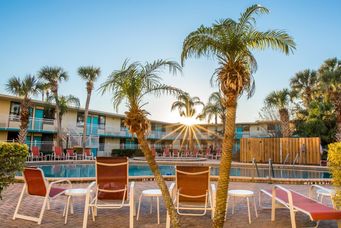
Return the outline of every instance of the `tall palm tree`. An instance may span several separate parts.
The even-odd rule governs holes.
[[[281,125],[281,129],[282,137],[288,137],[290,136],[289,117],[289,110],[288,112],[289,107],[288,107],[291,100],[290,93],[291,92],[287,89],[283,89],[283,90],[271,92],[265,99],[265,105],[270,108],[276,108],[278,111],[280,119]]]
[[[151,148],[149,146],[146,138],[150,130],[150,122],[147,118],[148,112],[142,107],[145,105],[144,100],[146,96],[151,94],[156,95],[169,94],[178,95],[184,92],[174,87],[166,85],[161,83],[161,78],[159,75],[162,69],[168,68],[170,72],[174,74],[179,71],[181,71],[181,66],[176,62],[164,60],[158,60],[144,65],[138,62],[134,62],[129,65],[127,59],[123,64],[121,69],[113,72],[104,83],[100,86],[99,90],[104,94],[106,92],[111,92],[113,95],[113,103],[115,108],[118,109],[118,107],[125,99],[128,110],[125,112],[126,116],[124,123],[127,128],[128,128],[132,135],[136,135],[141,148],[150,167],[154,175],[156,181],[162,193],[165,204],[170,215],[173,227],[180,227],[179,221],[166,184],[163,178],[152,154]]]
[[[100,68],[97,68],[92,66],[89,66],[85,67],[81,67],[78,69],[78,73],[81,78],[86,81],[86,85],[87,95],[85,107],[84,118],[83,132],[82,139],[82,145],[84,151],[86,145],[87,127],[87,122],[89,107],[91,95],[92,91],[94,87],[94,82],[96,81],[100,74]]]
[[[18,142],[22,144],[24,144],[26,140],[27,132],[29,121],[29,114],[30,116],[29,110],[31,103],[31,97],[38,94],[41,90],[42,89],[42,85],[38,79],[34,76],[28,75],[22,80],[18,77],[12,76],[8,81],[6,85],[6,89],[8,92],[13,94],[22,98],[20,106],[20,126],[18,138]]]
[[[336,133],[335,137],[337,141],[341,141],[341,61],[336,58],[327,59],[321,66],[318,72],[319,74],[319,83],[318,87],[322,94],[325,99],[333,104],[335,111],[337,127]]]
[[[232,157],[232,151],[234,140],[236,110],[238,98],[245,92],[251,97],[254,90],[254,83],[252,75],[257,70],[257,62],[251,51],[257,49],[262,50],[268,48],[276,49],[288,54],[295,49],[295,44],[292,38],[286,32],[279,30],[258,31],[255,27],[255,15],[269,13],[268,9],[259,5],[252,5],[243,12],[238,20],[228,19],[218,21],[210,27],[201,26],[186,37],[183,44],[183,49],[181,57],[182,65],[188,57],[215,56],[219,62],[219,67],[215,73],[217,82],[223,95],[223,103],[227,110],[222,156],[220,164],[217,191],[217,202],[215,212],[214,227],[223,227],[226,206],[226,201]]]
[[[59,96],[58,95],[58,87],[60,82],[68,80],[68,74],[62,68],[58,67],[52,67],[44,66],[39,72],[39,78],[44,80],[46,85],[51,91],[53,95],[54,101],[56,107],[55,109],[56,113],[57,125],[57,144],[58,146],[62,146],[62,133],[60,117],[59,118],[60,112],[60,106],[58,100]]]
[[[171,111],[173,111],[177,108],[181,117],[189,118],[193,118],[196,113],[197,113],[196,108],[196,106],[204,106],[204,104],[200,99],[199,97],[191,97],[190,95],[186,94],[182,94],[178,96],[176,101],[174,102],[173,103],[171,107]],[[188,145],[190,150],[193,151],[193,130],[191,126],[187,126],[188,128],[187,133],[188,131]]]
[[[290,80],[290,84],[292,91],[296,93],[302,100],[304,104],[305,107],[307,108],[311,102],[314,96],[315,90],[316,92],[316,87],[318,80],[317,74],[316,71],[307,69],[306,70],[296,73],[296,75]]]
[[[218,118],[220,119],[224,127],[225,126],[226,110],[227,109],[223,106],[221,93],[219,92],[213,92],[209,97],[207,104],[205,104],[201,114],[197,117],[202,120],[206,118],[209,123],[213,117],[214,118],[215,128],[215,135],[214,137],[216,142],[215,143],[215,147],[217,147],[218,135]],[[224,130],[223,129],[222,134],[223,135],[224,134]]]

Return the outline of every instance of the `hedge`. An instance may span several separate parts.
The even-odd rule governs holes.
[[[335,204],[339,209],[341,206],[341,142],[337,142],[328,145],[328,165],[330,169],[332,175],[333,181],[333,185],[335,186],[336,190],[336,194],[334,198],[333,199]]]
[[[15,175],[17,171],[22,171],[23,168],[25,164],[26,159],[28,155],[28,149],[27,145],[23,145],[18,143],[0,143],[0,199],[2,199],[2,195],[1,194],[4,189],[12,183],[13,183],[15,179]]]

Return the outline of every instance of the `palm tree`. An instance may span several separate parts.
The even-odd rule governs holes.
[[[281,129],[282,137],[289,137],[290,135],[289,118],[289,114],[288,107],[291,100],[290,91],[287,89],[283,89],[283,90],[271,92],[265,99],[265,106],[266,106],[270,108],[276,108],[278,111],[280,119],[281,125]]]
[[[318,72],[319,74],[319,83],[318,87],[325,99],[333,104],[335,110],[336,122],[337,128],[335,137],[337,141],[341,141],[341,84],[341,61],[336,58],[331,58],[333,59],[328,59],[323,63]]]
[[[199,105],[204,106],[204,104],[200,99],[199,97],[191,97],[187,94],[182,94],[178,96],[176,101],[174,102],[173,103],[171,107],[171,111],[173,111],[177,108],[181,117],[189,118],[193,118],[197,111],[196,111],[195,107]],[[190,150],[193,151],[193,130],[190,126],[186,126],[188,127],[188,145]]]
[[[218,117],[222,122],[223,126],[225,126],[226,109],[225,108],[222,103],[222,97],[220,92],[213,92],[209,97],[207,104],[204,107],[201,114],[197,117],[202,120],[206,118],[207,118],[208,123],[210,123],[211,119],[214,118],[215,128],[215,133],[214,137],[216,142],[215,143],[215,147],[217,147],[218,133]],[[224,133],[224,131],[222,131],[222,136]]]
[[[24,144],[26,140],[27,132],[29,121],[30,112],[29,111],[31,103],[31,97],[36,95],[41,91],[42,85],[39,81],[35,76],[28,75],[22,80],[18,77],[12,76],[8,81],[6,85],[6,89],[8,92],[13,94],[22,98],[20,106],[20,126],[18,138],[18,142],[22,144]]]
[[[297,73],[296,74],[290,81],[290,84],[292,91],[296,93],[301,98],[303,102],[305,107],[307,108],[311,102],[314,96],[315,91],[318,80],[316,71],[308,69]]]
[[[82,139],[82,145],[84,151],[86,145],[87,127],[87,120],[89,108],[90,100],[92,91],[94,86],[94,82],[96,81],[100,74],[100,68],[96,68],[92,66],[89,66],[85,67],[81,67],[78,69],[78,73],[81,78],[86,81],[86,85],[87,95],[85,107],[84,118],[83,132]]]
[[[58,100],[59,96],[58,95],[58,86],[60,82],[68,80],[68,74],[62,68],[58,67],[52,67],[44,66],[39,72],[39,78],[44,80],[46,85],[51,91],[53,95],[54,102],[56,107],[55,112],[56,110],[57,128],[57,144],[58,146],[62,146],[62,140],[61,123],[59,115],[60,113],[60,106]]]
[[[210,27],[201,26],[195,31],[189,34],[184,41],[181,58],[182,64],[188,57],[215,56],[219,61],[219,67],[214,74],[221,91],[223,94],[223,103],[227,110],[221,162],[220,163],[218,184],[217,189],[217,202],[215,212],[214,227],[223,227],[226,206],[226,202],[232,156],[232,149],[234,142],[235,122],[237,102],[239,97],[245,92],[251,97],[254,90],[254,83],[252,75],[257,70],[257,62],[251,50],[257,49],[262,50],[268,48],[276,49],[288,54],[295,49],[295,44],[292,38],[286,32],[279,30],[269,30],[264,32],[256,30],[255,25],[255,15],[269,13],[268,9],[259,5],[252,5],[243,12],[237,22],[231,19],[220,20]]]
[[[100,89],[103,95],[106,92],[113,92],[113,103],[115,108],[118,109],[118,107],[125,99],[128,110],[125,112],[126,116],[124,123],[127,128],[128,128],[132,135],[136,135],[141,148],[152,171],[156,181],[162,193],[164,201],[170,216],[173,227],[180,227],[179,221],[166,184],[162,176],[146,139],[147,136],[150,130],[150,122],[147,118],[148,112],[142,107],[146,104],[143,99],[148,95],[153,94],[158,96],[164,94],[180,95],[182,91],[174,87],[166,85],[161,83],[161,77],[157,75],[166,67],[173,74],[181,70],[181,66],[177,62],[162,60],[158,60],[144,65],[138,62],[134,62],[129,65],[127,59],[123,64],[121,69],[113,72],[101,86]]]

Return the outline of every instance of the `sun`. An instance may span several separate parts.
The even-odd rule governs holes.
[[[187,117],[183,117],[182,119],[181,117],[180,123],[187,126],[191,126],[197,124],[198,122],[195,118]]]

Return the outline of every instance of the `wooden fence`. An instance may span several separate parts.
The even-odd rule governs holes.
[[[251,162],[253,158],[260,163],[266,163],[271,158],[274,163],[281,163],[292,164],[296,158],[295,164],[312,164],[319,165],[321,160],[320,147],[320,138],[316,137],[311,138],[242,138],[240,142],[240,162]]]

